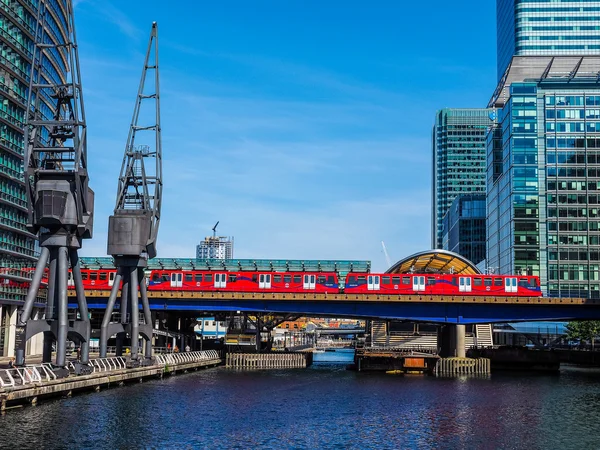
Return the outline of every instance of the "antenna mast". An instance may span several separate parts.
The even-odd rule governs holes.
[[[153,21],[140,83],[124,154],[118,185],[117,199],[113,215],[109,218],[108,251],[114,258],[117,271],[102,324],[100,342],[100,357],[106,357],[108,340],[113,334],[117,334],[117,356],[121,356],[123,343],[127,333],[131,340],[131,358],[128,364],[133,367],[139,365],[138,342],[140,333],[146,341],[145,354],[146,361],[150,361],[152,356],[151,342],[152,334],[152,325],[144,272],[148,259],[153,258],[157,255],[156,244],[160,220],[162,193],[162,149],[161,140],[158,31],[157,23]],[[121,319],[120,323],[112,323],[111,318],[122,280],[120,309]],[[145,137],[152,133],[151,144],[137,144],[136,140],[141,133]],[[142,106],[149,102],[154,103],[152,114],[142,114]],[[144,323],[140,323],[139,312],[138,293],[141,299],[144,318]],[[150,70],[154,77],[153,83],[146,83]],[[150,124],[140,125],[140,120],[149,120]]]

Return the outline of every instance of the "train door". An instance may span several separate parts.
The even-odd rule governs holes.
[[[271,274],[260,274],[259,277],[259,288],[264,289],[270,289],[271,287]]]
[[[316,285],[316,277],[313,273],[313,275],[307,275],[305,274],[303,278],[303,288],[306,289],[315,289]]]
[[[459,292],[471,292],[472,290],[472,281],[470,277],[459,277]]]
[[[413,276],[413,281],[412,283],[413,287],[413,291],[418,292],[419,292],[425,291],[425,277],[423,276]]]
[[[367,282],[368,290],[380,290],[380,276],[369,275],[367,279]]]
[[[214,287],[217,288],[222,288],[220,289],[226,288],[227,284],[227,275],[224,273],[216,273],[214,279]]]
[[[505,292],[510,293],[516,293],[518,292],[517,283],[517,278],[515,277],[508,277],[506,278],[505,279]]]
[[[172,273],[171,276],[170,286],[173,287],[182,287],[183,285],[183,274],[181,273]]]
[[[109,272],[108,284],[111,288],[113,286],[116,274],[116,272]]]

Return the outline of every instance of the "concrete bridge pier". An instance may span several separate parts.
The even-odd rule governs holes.
[[[448,324],[440,326],[438,333],[438,341],[439,353],[441,357],[455,357],[464,358],[466,355],[465,345],[466,335],[466,326],[459,324]]]

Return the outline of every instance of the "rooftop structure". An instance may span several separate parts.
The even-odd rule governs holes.
[[[337,272],[343,274],[350,272],[370,272],[371,261],[351,260],[268,260],[234,259],[229,260],[207,259],[167,258],[155,258],[148,261],[148,269],[197,270],[251,271],[258,271],[291,272],[295,271],[318,272]],[[80,257],[81,266],[87,269],[116,268],[112,257]]]
[[[386,273],[396,273],[400,274],[407,273],[449,273],[469,275],[481,273],[473,263],[461,255],[445,250],[436,249],[438,250],[428,250],[414,254],[399,261],[389,269]]]
[[[497,0],[497,68],[498,80],[502,77],[514,56],[600,55],[600,2],[593,0]]]

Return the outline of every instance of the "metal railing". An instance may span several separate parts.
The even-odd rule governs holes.
[[[45,364],[32,365],[23,367],[4,369],[0,369],[0,387],[10,387],[23,386],[44,381],[50,381],[57,378],[49,364],[43,363]]]
[[[157,364],[162,365],[170,365],[203,361],[207,360],[222,359],[216,350],[208,350],[204,351],[185,352],[156,355],[155,356]]]

